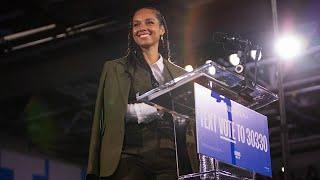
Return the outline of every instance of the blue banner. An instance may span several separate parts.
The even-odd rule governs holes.
[[[198,84],[195,84],[195,101],[197,137],[197,152],[209,156],[226,163],[230,164],[267,176],[272,176],[269,139],[268,132],[268,126],[267,117],[252,110],[221,95]]]

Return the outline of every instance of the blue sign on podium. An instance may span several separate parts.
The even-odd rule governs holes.
[[[196,119],[197,141],[197,149],[198,153],[209,156],[226,163],[230,164],[267,176],[272,176],[269,139],[267,117],[227,98],[198,84],[195,84],[195,99]]]

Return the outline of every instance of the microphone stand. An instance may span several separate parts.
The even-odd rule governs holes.
[[[244,55],[240,57],[240,58],[243,63],[243,75],[245,79],[245,87],[254,88],[257,84],[258,68],[258,64],[259,57],[261,53],[262,49],[259,45],[255,45],[255,46],[256,47],[252,48],[253,47],[252,43],[248,40],[241,40],[245,47],[244,48]],[[248,77],[248,73],[247,70],[246,65],[249,59],[250,57],[251,59],[251,54],[250,54],[252,49],[253,49],[257,50],[256,51],[255,57],[253,57],[254,61],[254,74],[253,81],[251,84]]]

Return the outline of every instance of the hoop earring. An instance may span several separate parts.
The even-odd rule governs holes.
[[[163,35],[160,36],[161,42],[163,47],[165,47]]]

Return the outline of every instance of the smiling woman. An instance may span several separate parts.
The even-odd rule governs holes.
[[[154,54],[152,53],[147,53],[148,49],[150,51],[158,51],[159,41],[160,37],[162,37],[162,39],[165,32],[164,26],[162,22],[160,22],[161,18],[158,19],[156,15],[156,11],[151,9],[142,9],[138,11],[134,15],[133,19],[132,30],[133,37],[136,43],[141,47],[143,52],[148,56],[148,54]],[[156,58],[152,59],[146,59],[152,63],[154,62],[158,59]]]
[[[168,38],[168,32],[166,23],[165,19],[160,12],[156,9],[151,7],[146,7],[148,8],[143,8],[138,10],[134,15],[130,23],[129,34],[129,43],[128,47],[129,54],[131,53],[138,57],[142,55],[148,63],[153,63],[158,60],[159,53],[166,59],[170,61],[170,50]],[[161,40],[161,44],[159,45],[160,40]]]
[[[168,179],[177,179],[176,169],[174,140],[172,118],[171,116],[162,116],[155,107],[142,103],[136,102],[136,95],[144,93],[168,81],[185,73],[183,69],[170,62],[170,52],[167,29],[165,19],[157,9],[150,7],[146,7],[136,11],[131,19],[128,38],[128,52],[127,56],[114,60],[105,63],[100,79],[93,122],[88,164],[88,172],[87,179],[159,179],[163,178]]]

